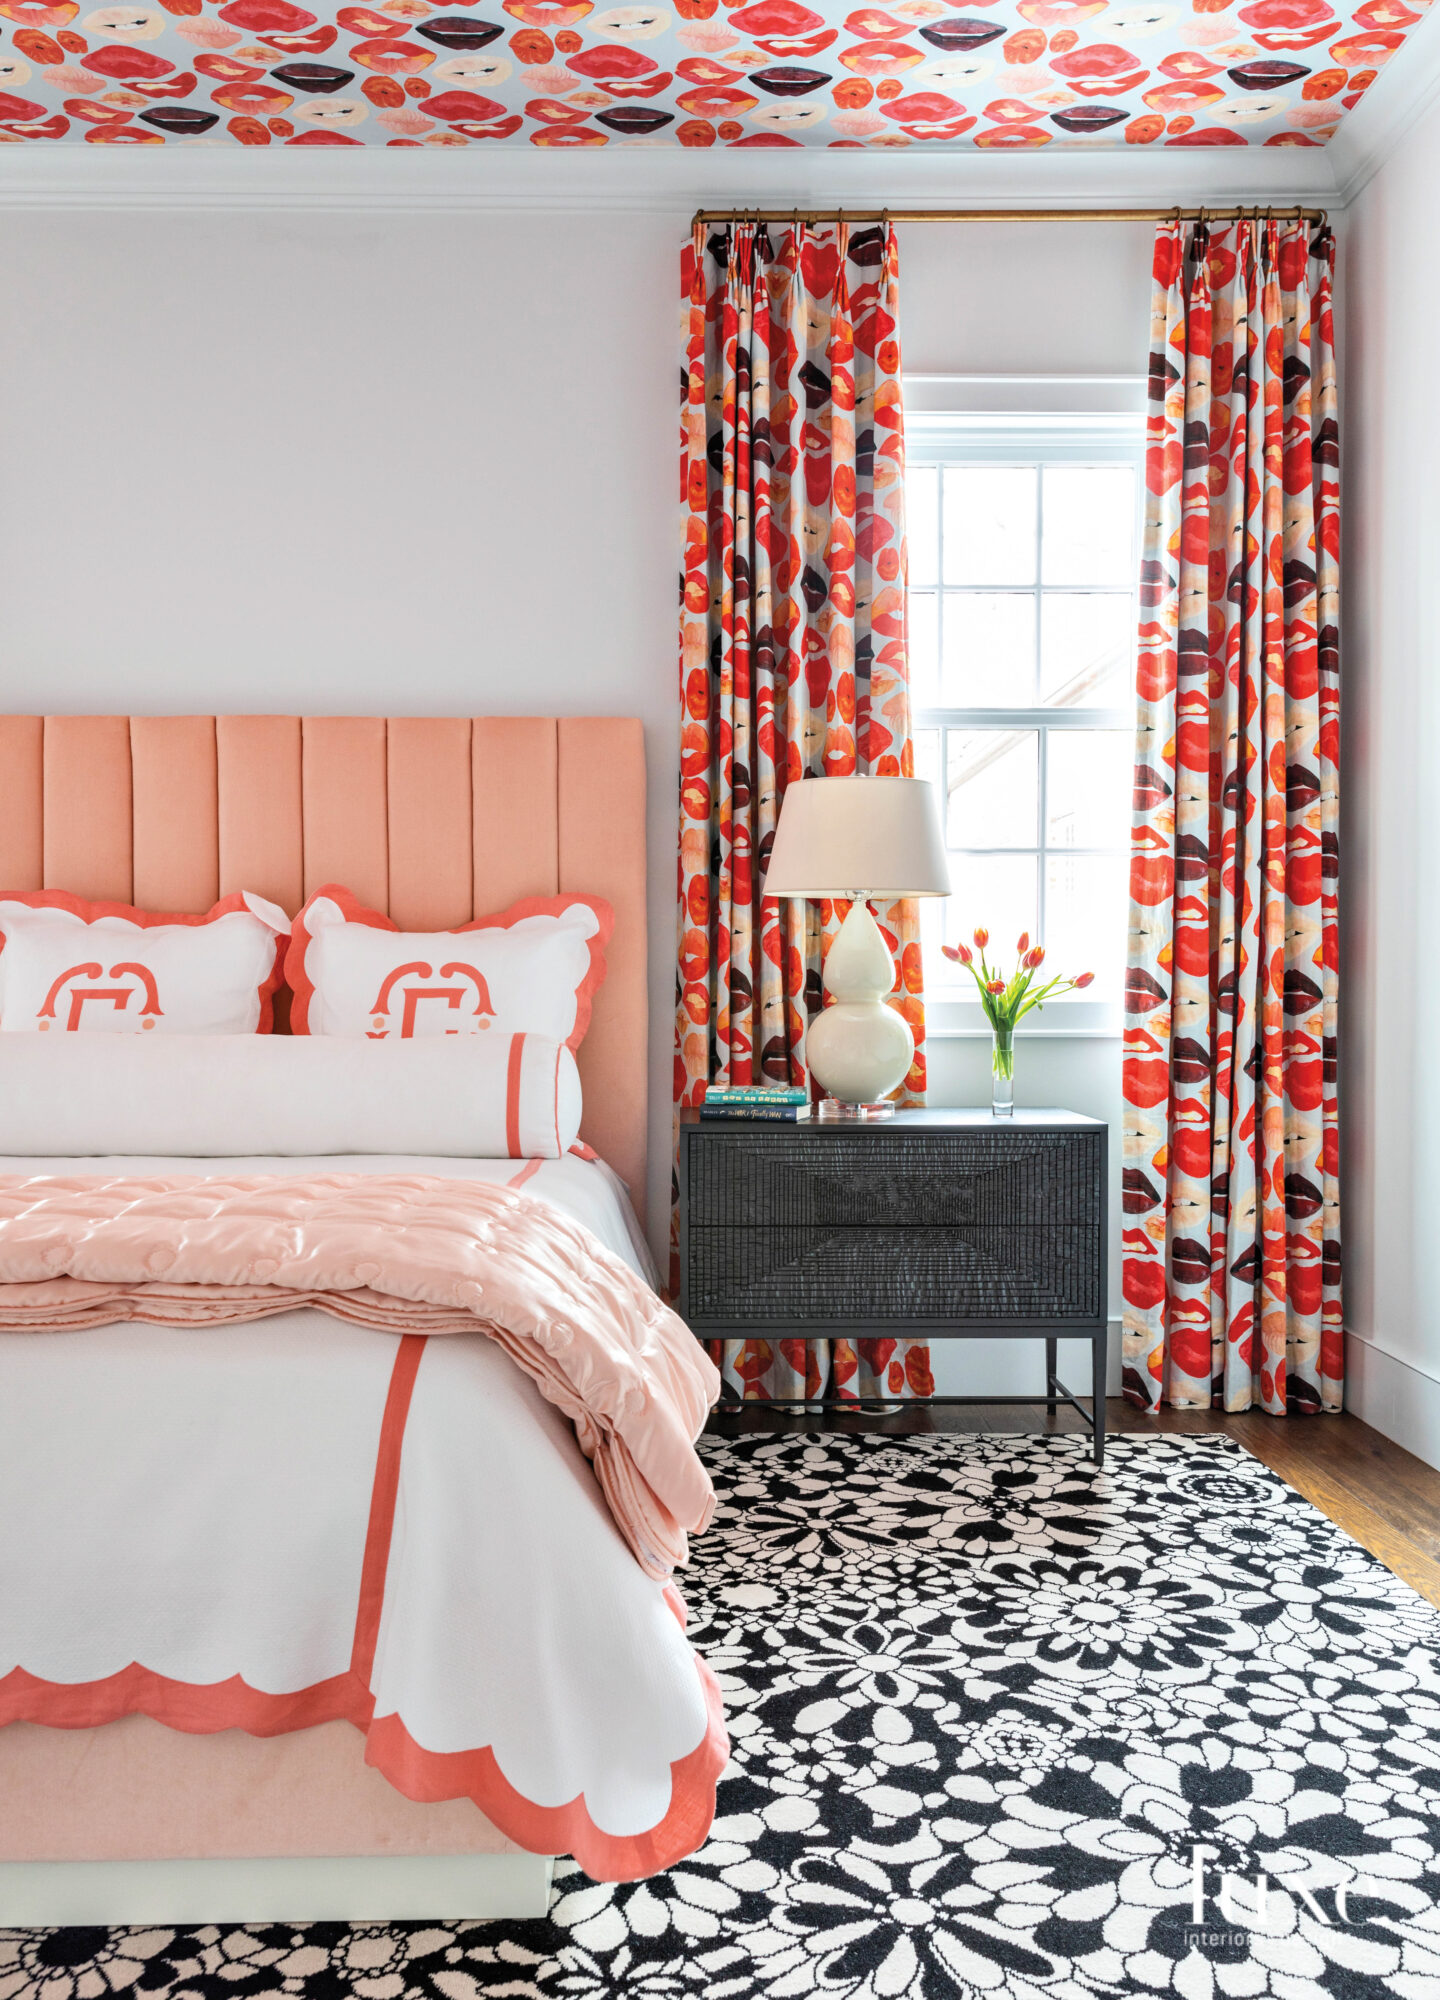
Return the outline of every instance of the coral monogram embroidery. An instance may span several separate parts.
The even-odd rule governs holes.
[[[127,1012],[134,997],[142,1004],[131,1012],[142,1030],[150,1028],[162,1013],[155,976],[147,966],[126,960],[111,967],[108,975],[111,981],[124,979],[131,983],[115,986],[72,983],[101,980],[104,976],[101,964],[92,961],[72,966],[56,977],[36,1017],[40,1031],[48,1031],[59,1018],[58,1005],[68,1002],[62,1030],[72,1033],[81,1030],[85,1006],[91,1002],[106,1004],[118,1012]]]
[[[495,1013],[485,978],[472,964],[449,962],[440,968],[439,979],[450,984],[410,984],[401,982],[433,980],[436,976],[429,962],[415,961],[395,967],[383,980],[372,1009],[372,1028],[367,1032],[371,1039],[385,1038],[394,1031],[394,1006],[399,1002],[399,1038],[413,1038],[416,1030],[416,1010],[422,1002],[457,1014],[457,1021],[439,1031],[447,1035],[470,1034],[489,1027]]]
[[[444,930],[401,930],[390,918],[357,900],[343,885],[328,884],[313,894],[295,919],[284,973],[294,996],[290,1019],[291,1033],[403,1039],[433,1036],[471,1036],[494,1027],[554,1037],[577,1049],[589,1023],[592,999],[605,977],[604,949],[613,929],[614,912],[603,899],[577,891],[551,897],[524,897],[507,910]]]
[[[205,913],[163,914],[124,904],[88,900],[63,891],[17,891],[0,895],[0,1033],[131,1034],[157,1029],[162,1035],[270,1033],[273,1024],[272,997],[281,979],[289,926],[284,910],[247,891],[231,892]]]

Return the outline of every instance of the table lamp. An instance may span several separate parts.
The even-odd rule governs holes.
[[[896,981],[890,952],[866,900],[949,894],[951,877],[932,783],[908,777],[856,777],[803,778],[788,785],[771,850],[762,894],[779,898],[849,898],[851,908],[825,959],[823,985],[832,1002],[808,1023],[807,1061],[819,1084],[837,1101],[841,1115],[876,1116],[893,1109],[879,1103],[905,1079],[913,1057],[914,1039],[907,1021],[885,1001]]]

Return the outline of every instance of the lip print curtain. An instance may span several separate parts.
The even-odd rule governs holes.
[[[1124,1076],[1125,1390],[1131,1402],[1300,1411],[1341,1408],[1343,1386],[1336,1090],[1338,806],[1338,437],[1332,315],[1333,239],[1292,223],[1242,221],[1221,230],[1160,225],[1155,251]]]
[[[898,323],[898,251],[893,229],[778,228],[742,224],[709,234],[699,225],[683,259],[684,341],[681,467],[684,534],[680,651],[682,725],[675,1098],[677,1107],[702,1104],[707,1084],[806,1083],[805,1023],[822,1003],[822,961],[849,905],[764,899],[758,893],[786,786],[814,775],[912,774],[906,641],[903,420]],[[908,1396],[932,1392],[927,1346],[912,1342],[729,1342],[721,1360],[728,1394]],[[916,1055],[904,1087],[906,1102],[924,1101],[924,1021],[918,925],[913,902],[871,905],[896,961],[896,1004],[915,1031]]]

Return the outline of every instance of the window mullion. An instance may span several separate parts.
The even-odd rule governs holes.
[[[1046,728],[1038,724],[1036,731],[1037,754],[1039,761],[1037,780],[1038,825],[1036,829],[1036,940],[1043,940],[1046,934],[1046,905],[1047,873],[1045,857],[1048,819],[1047,793],[1048,775],[1048,752]],[[1036,516],[1033,673],[1033,692],[1036,705],[1040,704],[1043,685],[1041,663],[1043,597],[1043,568],[1045,493],[1044,466],[1036,464]]]
[[[943,699],[947,692],[945,681],[945,635],[947,580],[946,549],[946,485],[944,466],[937,469],[936,511],[937,529],[937,571],[936,657],[933,676],[934,684]],[[949,776],[948,731],[943,722],[938,728],[940,801],[942,820],[942,837],[948,848],[949,828]]]
[[[1034,638],[1032,668],[1032,688],[1034,700],[1038,707],[1041,700],[1042,681],[1041,674],[1041,625],[1043,582],[1044,507],[1045,482],[1043,464],[1035,465],[1036,491],[1036,517],[1034,566]]]
[[[1048,796],[1048,726],[1043,724],[1037,729],[1037,750],[1040,761],[1038,790],[1039,810],[1039,825],[1037,833],[1037,942],[1043,942],[1046,935],[1047,912]]]
[[[941,794],[942,834],[948,853],[949,849],[949,749],[948,744],[949,728],[943,725],[939,728],[939,759]]]

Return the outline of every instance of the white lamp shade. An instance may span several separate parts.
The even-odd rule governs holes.
[[[762,892],[769,897],[905,897],[949,894],[951,884],[934,787],[927,779],[855,776],[800,779],[787,786]]]

